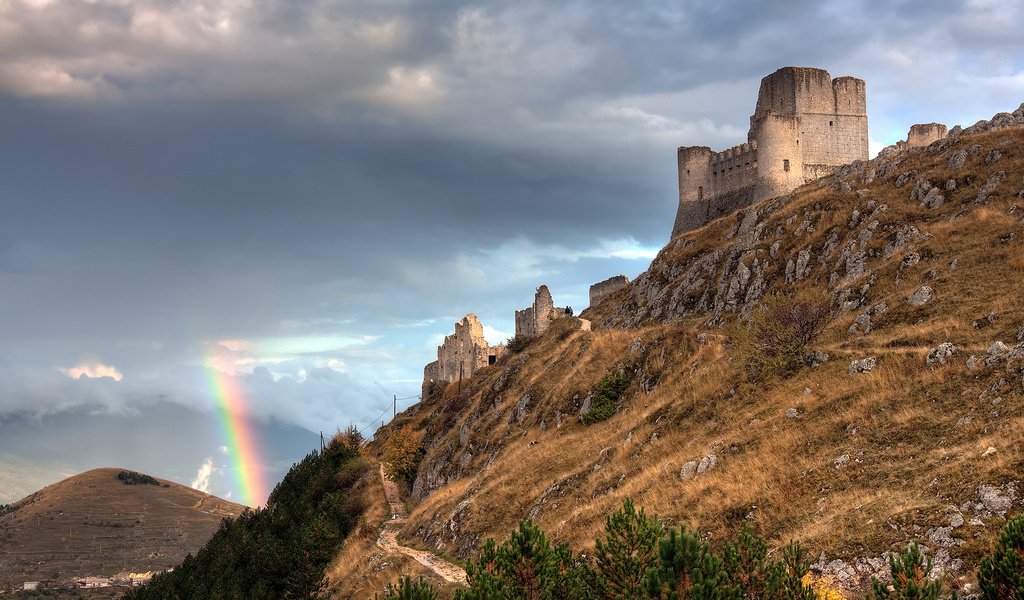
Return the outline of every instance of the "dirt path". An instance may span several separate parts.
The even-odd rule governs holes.
[[[377,543],[383,549],[391,553],[398,553],[408,556],[428,568],[449,583],[466,584],[466,572],[458,566],[428,552],[400,545],[397,541],[397,535],[407,517],[404,505],[401,499],[398,487],[395,482],[388,480],[381,464],[380,473],[385,493],[391,512],[391,519],[385,523],[381,530]]]

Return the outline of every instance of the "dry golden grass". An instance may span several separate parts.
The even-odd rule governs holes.
[[[853,205],[888,204],[868,245],[872,274],[849,285],[872,281],[864,305],[886,302],[889,310],[873,318],[872,334],[851,336],[846,332],[861,309],[838,315],[815,346],[833,357],[821,367],[754,384],[745,379],[742,357],[730,341],[735,335],[735,314],[719,327],[707,330],[705,313],[630,329],[606,328],[582,333],[565,319],[519,354],[508,356],[437,401],[400,414],[389,427],[417,426],[427,448],[426,465],[439,465],[440,486],[416,503],[402,537],[407,543],[454,555],[479,546],[486,537],[505,538],[520,519],[531,518],[576,549],[590,551],[607,515],[627,497],[671,523],[687,523],[716,543],[750,522],[777,547],[795,538],[815,557],[822,552],[842,558],[876,556],[924,536],[929,527],[941,526],[952,508],[977,498],[977,487],[1019,480],[1024,469],[1024,403],[1020,378],[992,366],[969,371],[963,366],[968,354],[982,355],[993,341],[1013,342],[1024,325],[1024,229],[1016,191],[1024,186],[1024,131],[1019,129],[966,137],[937,155],[924,150],[906,154],[892,173],[867,184],[851,174],[851,187],[869,189],[867,199],[833,190],[832,178],[810,185],[766,217],[766,230],[795,227],[790,217],[814,223],[813,233],[780,239],[782,258],[808,246],[819,250],[833,229],[846,236]],[[653,261],[651,277],[662,278],[676,265],[726,247],[736,220],[729,216],[673,242]],[[950,154],[975,143],[985,148],[955,174],[959,186],[941,207],[929,211],[908,200],[912,184],[896,189],[892,180],[907,170],[938,183],[952,177],[944,170]],[[578,420],[581,404],[603,375],[620,370],[631,374],[632,383],[613,418],[587,427]],[[966,542],[953,552],[971,569],[999,531],[1000,520],[991,518],[981,527],[962,526],[953,532]],[[922,257],[915,266],[900,265],[906,249],[883,258],[886,241],[908,223],[923,234],[913,247]],[[615,321],[615,311],[638,303],[623,289],[585,315],[596,323]],[[962,349],[949,366],[928,367],[924,359],[929,349],[948,339]],[[718,458],[715,468],[687,482],[679,478],[682,465],[712,454]],[[1007,172],[1000,189],[983,205],[973,203],[978,192],[995,170]],[[796,291],[825,287],[834,257],[796,286]],[[782,283],[785,257],[767,268],[768,291],[794,291]],[[875,355],[880,365],[870,374],[848,375],[849,361]],[[934,288],[936,298],[922,307],[909,306],[905,300],[922,284]],[[982,163],[988,150],[998,145],[1004,157],[993,166]],[[988,391],[1002,379],[1007,382],[995,406]],[[788,408],[798,408],[798,418],[787,418]],[[461,502],[470,506],[452,521]],[[709,334],[705,346],[697,342],[701,332]]]

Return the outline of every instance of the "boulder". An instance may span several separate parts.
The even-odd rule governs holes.
[[[920,286],[908,299],[908,303],[914,306],[920,306],[925,304],[933,298],[933,291],[931,287],[927,286]]]
[[[877,365],[877,360],[874,356],[862,359],[852,361],[848,369],[848,373],[850,375],[867,373],[873,370]]]
[[[958,349],[955,345],[949,342],[945,342],[929,351],[926,358],[926,364],[930,366],[935,365],[943,365],[947,364],[948,360],[957,353]]]

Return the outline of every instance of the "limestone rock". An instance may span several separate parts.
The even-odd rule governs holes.
[[[958,348],[953,344],[949,342],[945,342],[929,351],[926,358],[926,364],[930,366],[935,365],[943,365],[947,364],[948,360],[958,352]]]
[[[808,364],[813,368],[817,368],[826,362],[830,359],[830,355],[826,353],[818,351],[814,351],[809,354],[807,360]]]
[[[933,291],[931,287],[927,286],[920,286],[908,299],[908,303],[914,306],[920,306],[929,302],[933,297]]]
[[[967,158],[967,150],[962,150],[955,152],[951,157],[946,167],[950,170],[957,170],[963,167]]]
[[[531,400],[531,395],[527,392],[519,401],[517,405],[516,418],[517,423],[521,423],[528,414]]]
[[[698,465],[698,461],[688,461],[683,465],[679,477],[684,481],[692,480],[696,476]]]
[[[910,181],[916,173],[914,172],[908,172],[900,175],[895,181],[895,187],[900,188]]]
[[[977,203],[985,203],[994,192],[995,192],[1005,175],[1005,171],[998,171],[990,176],[979,192],[979,193],[975,201]]]
[[[869,334],[872,330],[871,316],[865,312],[857,316],[848,329],[848,335],[852,336],[860,334],[865,335]]]
[[[701,459],[697,467],[697,471],[696,471],[698,475],[703,474],[709,471],[715,467],[717,463],[717,455],[713,454],[709,454]]]
[[[795,419],[799,417],[799,412],[797,408],[792,407],[785,410],[785,416],[790,419]]]
[[[877,360],[874,356],[862,359],[852,361],[848,369],[848,373],[850,375],[867,373],[873,370],[877,365]]]
[[[939,188],[933,186],[921,201],[921,206],[925,208],[932,209],[936,208],[945,203],[945,197],[939,192]]]

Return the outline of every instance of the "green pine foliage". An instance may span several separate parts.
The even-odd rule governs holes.
[[[351,487],[368,469],[356,450],[335,439],[322,452],[314,451],[293,467],[271,493],[265,509],[247,510],[235,520],[225,519],[216,533],[195,556],[190,555],[174,571],[156,576],[145,586],[128,592],[124,598],[130,600],[193,598],[223,598],[256,599],[316,597],[321,591],[325,570],[343,540],[356,525],[364,509],[360,495],[351,493]]]
[[[530,338],[526,336],[518,334],[507,339],[506,343],[506,347],[508,351],[514,354],[522,352],[529,344]]]
[[[940,582],[927,579],[932,569],[932,563],[930,559],[925,559],[917,543],[913,542],[902,554],[890,556],[890,581],[884,583],[872,577],[872,591],[869,597],[875,600],[939,600],[942,591]]]
[[[505,543],[499,546],[493,539],[488,539],[476,561],[469,561],[466,568],[469,589],[457,591],[455,600],[507,600],[520,599],[543,600],[580,600],[591,598],[589,582],[585,580],[591,573],[581,560],[574,556],[568,548],[562,544],[552,545],[544,532],[529,520],[524,520]]]
[[[1024,515],[1019,515],[1008,522],[1001,533],[993,554],[982,559],[978,575],[979,585],[984,600],[1024,600]]]
[[[609,516],[606,521],[605,538],[597,540],[595,555],[598,573],[599,590],[602,596],[631,600],[643,597],[644,584],[648,571],[654,567],[658,559],[658,541],[664,531],[659,517],[648,517],[643,510],[637,511],[631,498],[626,499],[622,508]]]
[[[636,509],[632,500],[626,499],[622,508],[607,518],[604,535],[597,540],[593,559],[573,554],[564,544],[551,542],[543,531],[527,519],[501,546],[489,538],[476,560],[470,560],[467,567],[468,589],[456,591],[455,600],[624,600],[628,599],[687,600],[813,600],[815,595],[812,589],[803,585],[802,579],[809,569],[809,561],[798,543],[789,543],[777,559],[770,558],[766,541],[748,528],[742,529],[733,540],[727,541],[720,556],[687,527],[665,531],[659,518]],[[396,593],[412,584],[403,580],[398,586],[388,588]]]
[[[437,600],[437,595],[434,589],[429,582],[422,578],[418,578],[414,580],[408,576],[404,576],[398,584],[389,584],[386,590],[385,595],[381,600]]]
[[[729,586],[729,579],[721,559],[712,553],[709,548],[696,533],[690,531],[684,524],[679,530],[671,529],[659,542],[658,564],[647,573],[645,584],[646,597],[661,600],[727,600],[739,597],[737,591]]]
[[[624,372],[615,372],[602,378],[592,392],[591,406],[581,417],[582,422],[587,425],[606,420],[615,414],[617,402],[631,383],[630,377]]]

